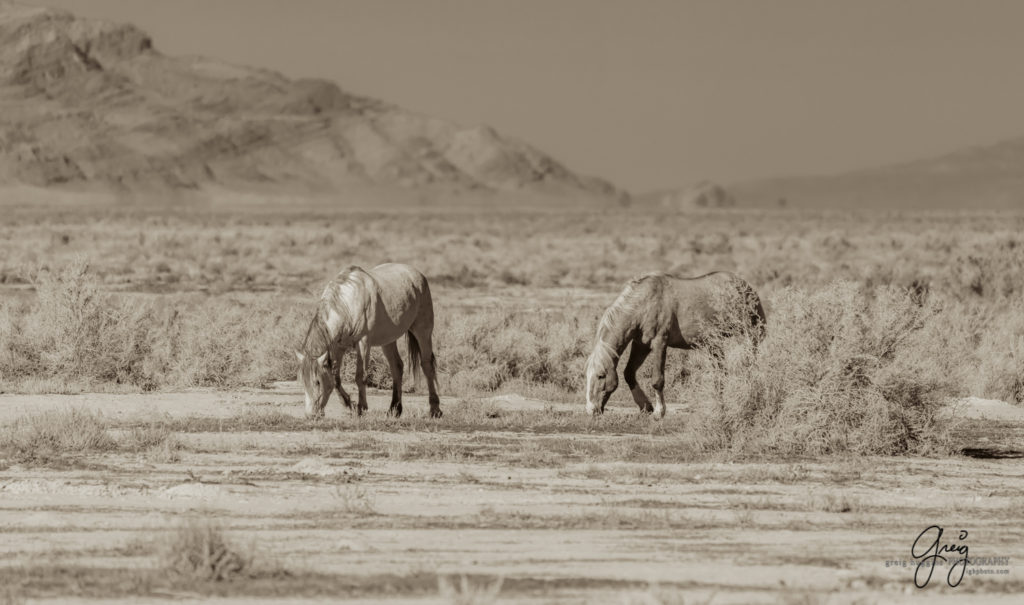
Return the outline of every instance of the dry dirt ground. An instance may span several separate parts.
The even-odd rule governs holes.
[[[357,427],[333,398],[323,427],[297,429],[281,419],[302,416],[301,398],[292,383],[262,392],[0,396],[0,425],[28,412],[76,407],[99,411],[116,430],[158,420],[172,425],[177,446],[138,453],[104,453],[58,464],[14,465],[0,471],[0,600],[38,602],[138,602],[219,600],[229,602],[387,601],[416,603],[493,602],[485,597],[458,601],[463,575],[470,590],[503,579],[497,603],[818,603],[967,602],[1018,603],[1024,588],[1024,485],[1021,446],[1022,410],[999,402],[971,401],[957,411],[977,426],[998,425],[1002,432],[969,434],[975,457],[819,459],[740,461],[712,457],[686,462],[644,462],[627,453],[671,437],[602,431],[582,416],[581,406],[556,405],[509,396],[461,405],[486,405],[495,429],[459,429],[457,402],[445,402],[453,412],[427,430],[423,398],[407,395],[406,414],[415,423],[384,421],[385,395],[371,397],[371,422]],[[223,583],[170,584],[158,567],[160,543],[191,514],[221,522],[237,542],[255,551],[262,576]],[[971,565],[958,588],[946,586],[947,567],[938,567],[926,589],[914,588],[911,545],[933,523],[945,529],[942,543],[967,543],[970,558],[1006,557],[1009,561]],[[544,416],[562,414],[565,431],[508,430],[499,421],[512,413],[532,427],[544,427]],[[438,579],[455,578],[442,592]],[[610,416],[635,413],[617,407]]]

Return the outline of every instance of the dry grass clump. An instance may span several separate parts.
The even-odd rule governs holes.
[[[694,415],[710,449],[730,448],[744,451],[819,454],[849,452],[864,454],[904,454],[945,448],[950,426],[938,413],[952,396],[961,394],[961,363],[951,335],[943,329],[938,307],[929,300],[922,301],[904,290],[888,287],[869,290],[851,283],[840,282],[814,292],[786,288],[772,299],[767,338],[756,353],[748,341],[721,341],[724,353],[721,363],[706,355],[695,355],[700,366],[687,392],[695,404]]]
[[[253,557],[251,548],[243,548],[228,538],[220,525],[210,520],[190,518],[169,534],[159,548],[159,556],[162,567],[170,573],[184,579],[200,581],[227,581],[247,576],[253,570]]]
[[[811,498],[811,506],[813,510],[835,513],[857,512],[863,508],[861,502],[857,499],[845,493],[839,493],[827,492],[827,493],[816,495]]]
[[[373,495],[362,486],[355,485],[335,486],[335,496],[341,512],[346,514],[367,515],[375,514]]]
[[[26,599],[22,597],[18,589],[13,586],[5,586],[0,589],[0,605],[23,605],[26,603]]]
[[[63,410],[52,410],[18,417],[11,424],[0,427],[0,456],[21,464],[48,464],[88,454],[108,452],[146,452],[156,455],[173,456],[180,446],[169,428],[158,425],[132,428],[113,435],[102,415],[86,410],[68,408]]]
[[[69,408],[61,411],[50,411],[18,417],[10,424],[0,428],[0,453],[12,460],[21,463],[43,463],[69,455],[117,450],[118,443],[108,434],[106,426],[101,417],[91,412]]]
[[[457,584],[453,576],[438,575],[438,588],[441,597],[453,605],[488,605],[496,602],[503,584],[503,578],[499,576],[491,580],[484,578],[472,578],[462,573]]]

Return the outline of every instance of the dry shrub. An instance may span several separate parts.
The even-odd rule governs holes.
[[[304,324],[299,310],[265,301],[243,302],[225,298],[205,298],[197,302],[181,297],[165,301],[163,306],[134,297],[107,293],[85,263],[78,260],[59,270],[35,270],[30,274],[37,291],[33,299],[0,303],[0,379],[6,382],[37,380],[39,376],[56,377],[55,385],[77,382],[88,384],[128,384],[146,390],[158,387],[211,386],[221,387],[258,386],[274,380],[294,379],[295,367],[293,352]]]
[[[253,564],[251,549],[243,549],[229,539],[220,525],[210,520],[190,518],[173,531],[160,546],[159,550],[162,567],[179,578],[202,581],[226,581],[245,576],[252,570]]]
[[[1024,247],[1014,238],[1002,241],[998,238],[983,248],[974,247],[968,248],[969,252],[959,256],[949,264],[949,278],[953,286],[965,297],[1000,300],[1019,298],[1024,289]]]
[[[65,456],[118,449],[117,443],[108,433],[101,417],[94,413],[73,408],[59,411],[50,411],[18,417],[0,431],[0,451],[12,460],[21,463],[42,463]]]
[[[41,374],[56,375],[66,380],[124,383],[146,386],[152,383],[143,366],[148,350],[147,330],[152,319],[151,308],[128,298],[116,297],[104,292],[98,278],[89,272],[87,263],[77,260],[57,271],[34,269],[29,272],[29,279],[36,288],[36,299],[29,305],[5,305],[0,332],[4,342],[0,369],[10,376]]]
[[[972,383],[971,394],[982,397],[993,398],[1016,403],[1024,403],[1024,304],[1017,302],[994,314],[982,329],[973,329],[973,334],[978,343],[974,353],[975,370]]]
[[[538,311],[513,309],[472,313],[441,325],[435,338],[439,344],[438,360],[441,368],[448,374],[451,390],[461,394],[495,391],[511,381],[534,385],[548,385],[560,390],[575,392],[581,388],[584,365],[592,334],[591,323],[581,322],[576,316],[560,311]]]
[[[839,282],[815,292],[784,288],[774,299],[768,321],[768,336],[756,352],[748,340],[720,340],[721,360],[702,354],[691,355],[701,367],[684,393],[694,401],[694,417],[707,448],[794,454],[818,454],[848,452],[863,454],[900,454],[944,449],[948,436],[948,423],[940,419],[940,409],[960,391],[960,367],[951,335],[943,329],[939,308],[933,302],[917,300],[907,291],[885,286],[871,291],[851,283]]]
[[[162,366],[161,375],[163,383],[187,386],[207,386],[219,384],[232,386],[247,353],[239,338],[246,325],[239,324],[238,309],[231,307],[215,309],[206,303],[172,310],[161,319],[156,338],[160,343],[154,366]]]

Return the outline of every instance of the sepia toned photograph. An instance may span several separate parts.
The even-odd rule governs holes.
[[[995,0],[0,0],[0,604],[331,603],[434,605],[823,605],[1024,604],[1024,1]]]

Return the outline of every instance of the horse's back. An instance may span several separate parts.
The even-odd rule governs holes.
[[[419,271],[411,266],[399,263],[386,263],[373,268],[369,272],[375,282],[377,293],[377,308],[375,312],[376,318],[382,327],[389,327],[388,331],[399,331],[403,333],[409,329],[413,322],[433,324],[433,308],[431,294],[426,277]]]
[[[420,271],[408,265],[399,263],[386,263],[374,267],[369,273],[377,283],[382,295],[391,298],[402,296],[410,298],[421,299],[425,296],[428,300],[430,295],[429,288],[426,278]]]
[[[358,283],[367,288],[381,289],[392,292],[419,292],[427,289],[426,277],[418,270],[408,265],[400,263],[384,263],[367,270],[356,265],[352,265],[341,270],[332,281],[338,284],[353,283]]]
[[[765,320],[759,297],[751,286],[739,276],[724,270],[695,277],[679,277],[665,274],[662,279],[663,304],[673,317],[671,334],[686,346],[703,339],[710,326],[719,325],[724,320],[731,324],[730,316],[751,327],[763,329]]]

